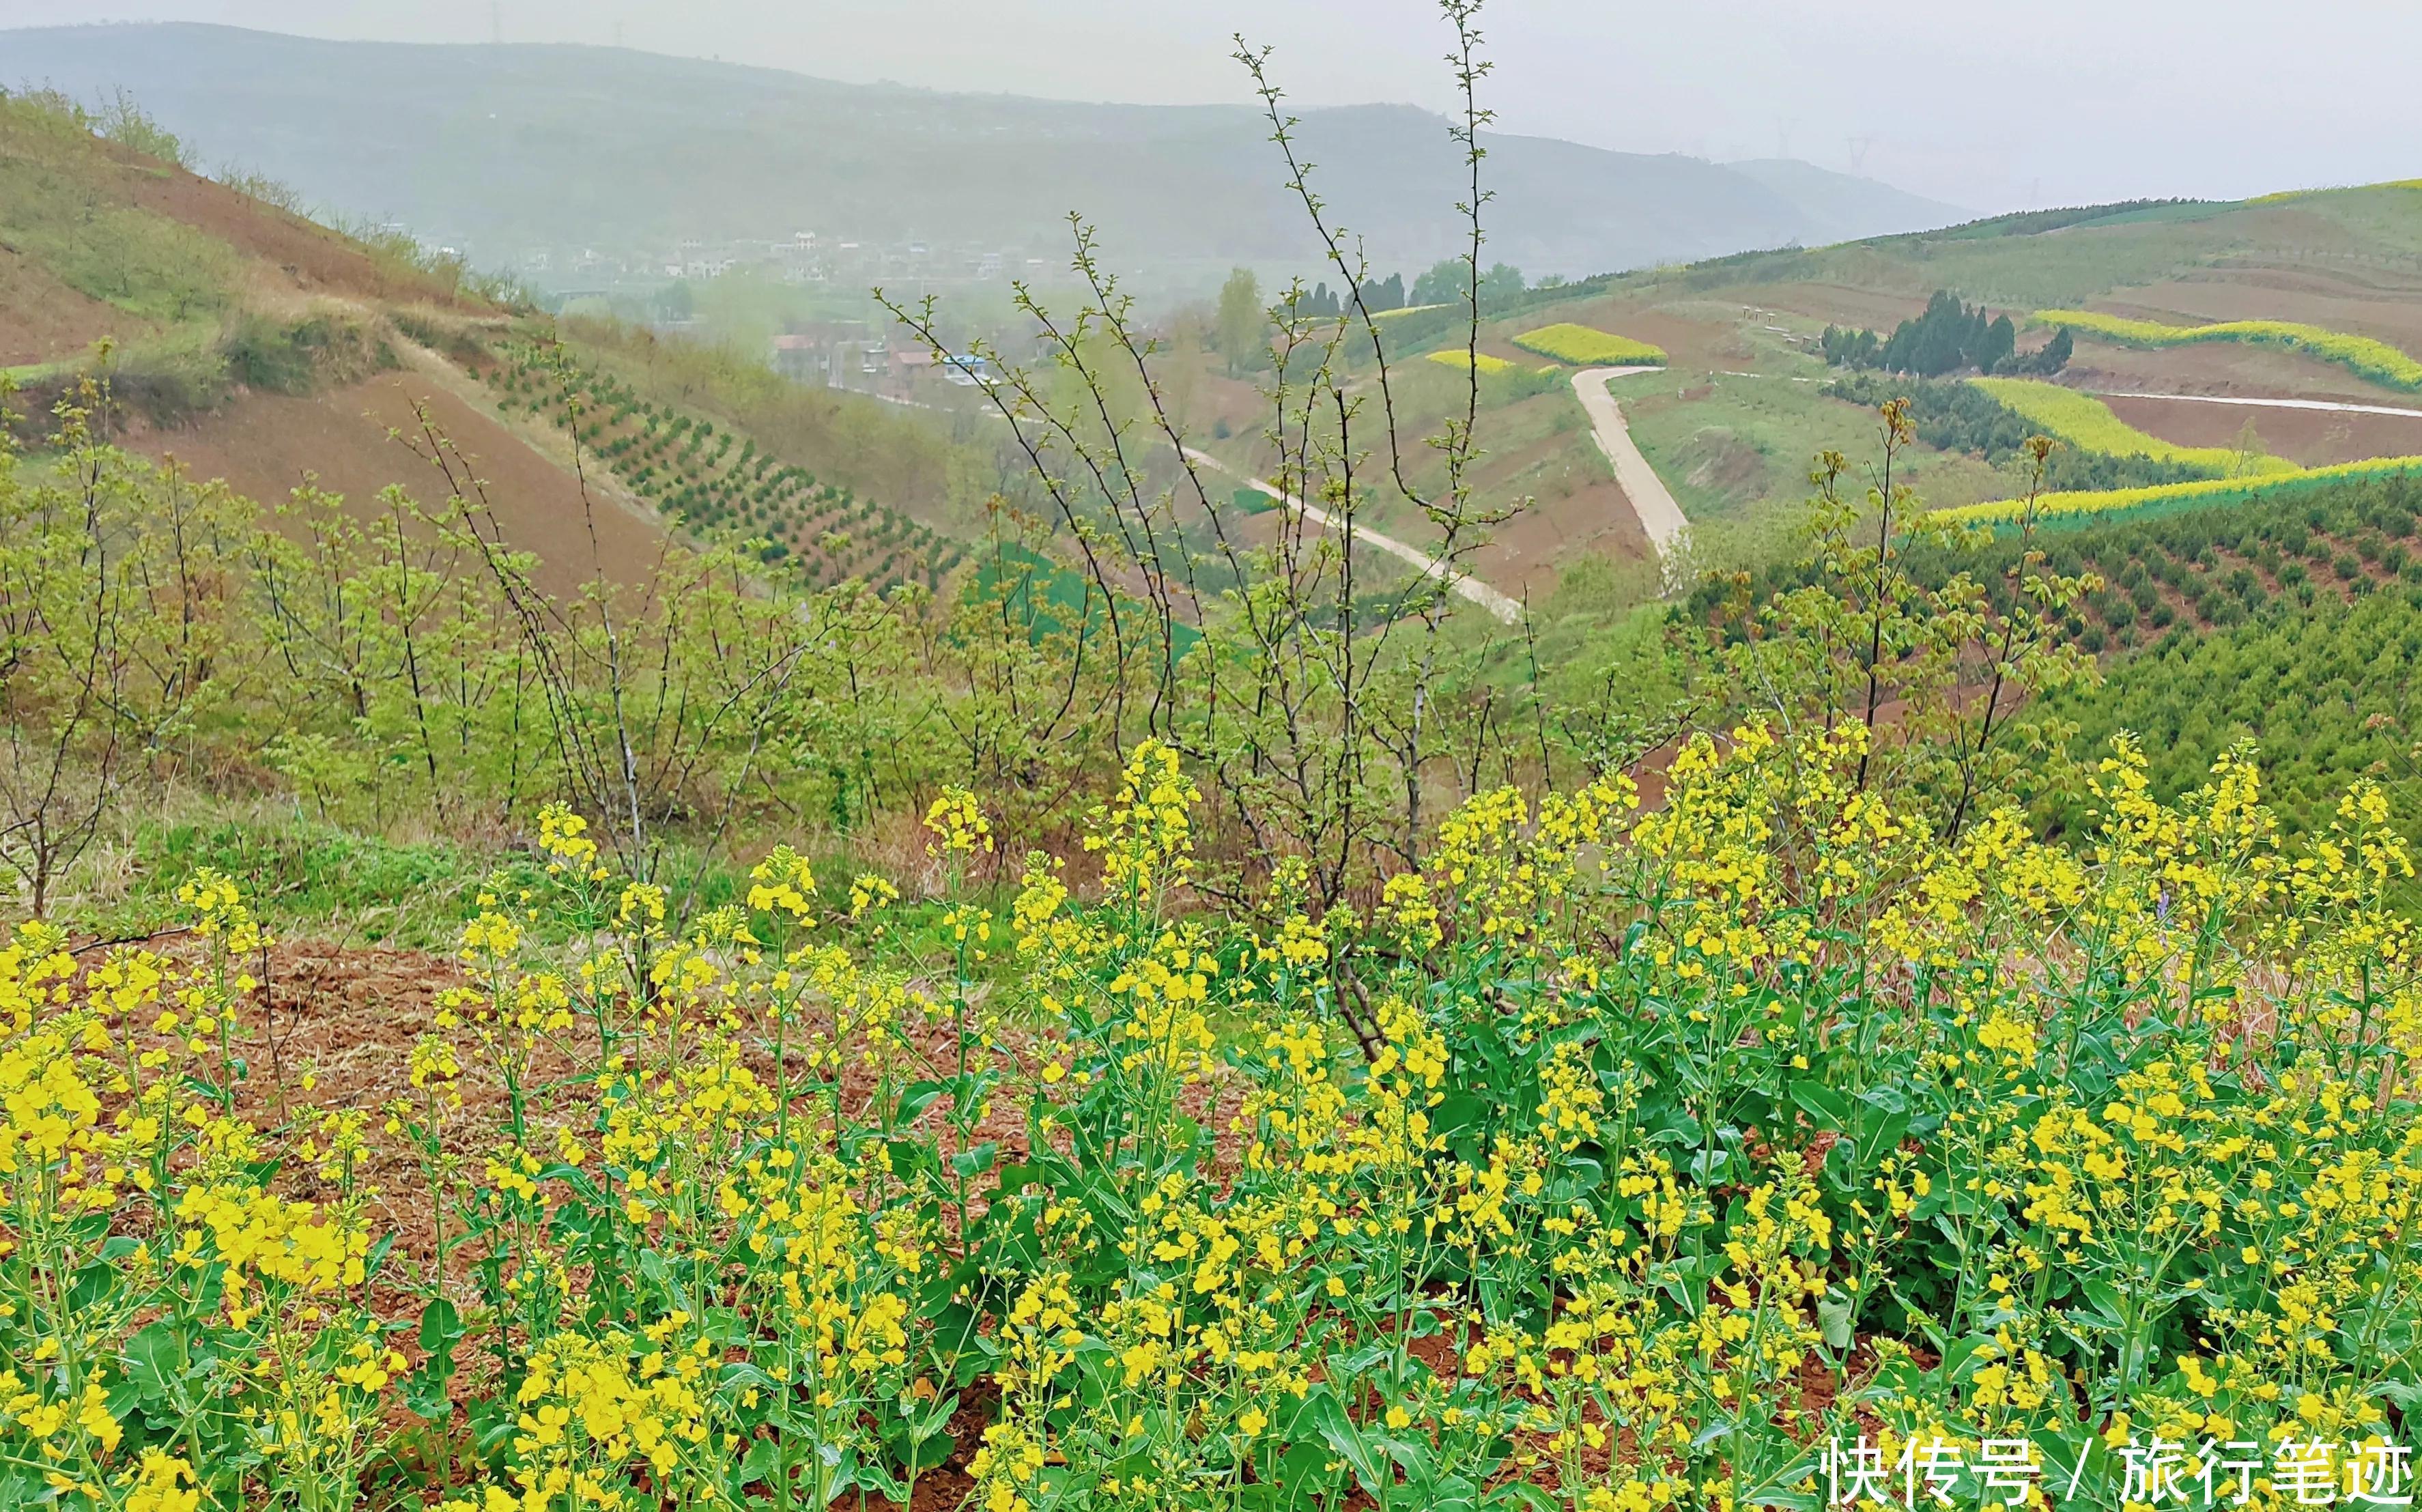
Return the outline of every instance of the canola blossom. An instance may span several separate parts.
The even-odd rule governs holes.
[[[1462,370],[1476,370],[1484,375],[1493,375],[1513,370],[1518,365],[1511,361],[1486,354],[1476,354],[1461,348],[1432,352],[1426,354],[1427,360]]]
[[[1522,333],[1511,339],[1516,346],[1569,366],[1664,366],[1669,360],[1667,353],[1654,344],[1571,323],[1559,323]]]
[[[2386,899],[2415,869],[2383,792],[2362,780],[2306,839],[2283,836],[2248,750],[2167,803],[2125,739],[2090,768],[2093,823],[2058,842],[2002,809],[1948,838],[1860,780],[1865,729],[1784,731],[1754,722],[1682,744],[1653,803],[1617,773],[1556,795],[1486,792],[1443,820],[1429,849],[1354,907],[1311,912],[1304,858],[1275,858],[1260,895],[1218,905],[1194,890],[1199,791],[1174,749],[1140,744],[1077,855],[1028,857],[1014,890],[904,901],[904,885],[774,848],[732,903],[681,921],[660,890],[616,874],[564,809],[539,820],[543,883],[480,891],[422,1036],[376,1107],[265,1095],[239,939],[259,953],[249,880],[206,874],[187,892],[191,949],[88,951],[32,922],[0,951],[0,1494],[10,1504],[145,1511],[414,1504],[462,1512],[929,1504],[940,1467],[968,1508],[1514,1507],[1628,1512],[1919,1499],[1911,1504],[2164,1505],[2162,1476],[2203,1464],[2248,1507],[2412,1494],[2402,1435],[2422,1350],[2421,940]],[[926,825],[950,890],[993,838],[978,797],[946,792]]]
[[[2139,456],[2193,466],[2223,478],[2279,475],[2299,470],[2291,462],[2263,454],[2244,455],[2226,448],[2195,448],[2175,445],[2124,423],[2100,399],[2076,390],[2037,380],[1981,377],[1968,382],[2039,430],[2080,450],[2113,456]]]
[[[2244,320],[2192,325],[2176,325],[2077,309],[2046,309],[2034,312],[2032,324],[2068,328],[2073,334],[2093,337],[2123,344],[2154,347],[2212,341],[2231,341],[2284,347],[2336,363],[2363,377],[2386,386],[2405,389],[2422,389],[2422,362],[2400,349],[2382,340],[2305,323],[2266,320]]]

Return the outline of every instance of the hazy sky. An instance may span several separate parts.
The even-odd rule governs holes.
[[[2422,7],[2410,0],[1961,0],[1897,6],[1853,0],[1500,0],[1485,13],[1498,129],[1569,138],[1609,148],[1725,158],[1790,154],[1979,209],[2167,195],[2236,196],[2288,187],[2422,176]],[[835,78],[1086,99],[1193,102],[1249,99],[1228,49],[1232,31],[1278,47],[1277,71],[1302,105],[1400,100],[1443,107],[1453,95],[1440,57],[1449,35],[1424,0],[0,0],[0,26],[126,19],[197,20],[332,37],[448,41],[584,41],[751,62]],[[0,79],[10,78],[0,36]]]

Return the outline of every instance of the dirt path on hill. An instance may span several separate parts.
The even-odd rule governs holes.
[[[1669,557],[1690,527],[1682,510],[1632,440],[1619,408],[1606,386],[1612,379],[1659,369],[1633,366],[1586,369],[1573,375],[1573,388],[1593,423],[1594,437],[1614,469],[1618,484],[1638,517],[1643,532],[1660,558]]]
[[[1410,564],[1428,576],[1444,581],[1455,593],[1483,607],[1502,622],[1512,624],[1522,619],[1522,606],[1518,601],[1470,575],[1430,556],[1412,545],[1358,523],[1350,527],[1353,537]],[[1183,453],[1190,461],[1243,480],[1248,486],[1275,499],[1312,523],[1335,533],[1345,526],[1331,513],[1283,492],[1262,479],[1250,477],[1207,453],[1186,447]]]
[[[575,486],[585,486],[591,496],[610,502],[635,523],[661,535],[666,526],[662,515],[646,500],[622,483],[603,458],[575,447],[572,437],[561,427],[526,413],[507,414],[485,385],[440,354],[396,333],[392,340],[403,355],[408,369],[444,388],[464,405],[517,439],[536,454],[558,466]]]

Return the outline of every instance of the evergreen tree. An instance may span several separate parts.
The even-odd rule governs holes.
[[[2036,353],[2016,361],[2016,369],[2030,374],[2044,376],[2053,375],[2064,370],[2071,356],[2073,349],[2073,338],[2068,326],[2058,328],[2051,340]]]
[[[1969,368],[1989,373],[2008,359],[2015,346],[2015,328],[2007,316],[1992,317],[1981,304],[1970,307],[1948,290],[1938,290],[1920,315],[1897,323],[1889,337],[1879,339],[1873,330],[1851,331],[1829,325],[1819,346],[1831,365],[1850,368],[1878,368],[1932,378]]]
[[[2014,323],[2007,313],[1995,318],[1985,328],[1980,348],[1974,354],[1974,364],[1983,373],[1992,373],[2009,361],[2015,350],[2016,336]]]

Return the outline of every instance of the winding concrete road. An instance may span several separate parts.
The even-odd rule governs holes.
[[[2323,401],[2113,390],[2093,391],[2098,397],[2159,400],[2245,406],[2417,417],[2422,417],[2422,409],[2414,408]]]
[[[1596,441],[1613,467],[1618,484],[1636,513],[1644,535],[1661,559],[1670,556],[1688,528],[1688,520],[1671,494],[1632,440],[1619,408],[1606,387],[1610,380],[1659,369],[1632,366],[1586,369],[1573,375],[1573,388],[1593,423]]]
[[[1414,566],[1426,575],[1445,582],[1453,592],[1486,610],[1502,622],[1517,623],[1523,614],[1520,603],[1464,572],[1460,572],[1408,543],[1357,522],[1351,527],[1352,537]],[[1182,449],[1185,456],[1192,462],[1242,480],[1247,486],[1272,498],[1308,521],[1334,533],[1345,527],[1329,512],[1285,493],[1263,480],[1247,476],[1216,457],[1189,447]]]

